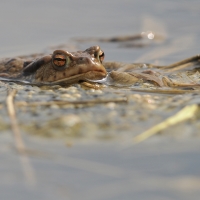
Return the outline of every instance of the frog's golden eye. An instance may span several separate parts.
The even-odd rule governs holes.
[[[103,51],[101,51],[99,55],[99,59],[101,63],[103,62],[105,55]]]
[[[66,58],[62,55],[57,55],[55,56],[53,61],[56,66],[59,67],[63,67],[66,63]]]
[[[58,70],[62,70],[66,68],[68,63],[68,59],[69,59],[65,54],[59,53],[57,53],[53,55],[52,61],[54,68]]]
[[[101,63],[103,62],[105,55],[103,51],[101,50],[97,51],[92,55],[92,56],[99,60]]]

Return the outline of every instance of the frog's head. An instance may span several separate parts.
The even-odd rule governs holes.
[[[73,83],[84,80],[98,80],[104,78],[107,74],[107,73],[102,63],[104,59],[104,53],[99,46],[94,46],[89,48],[84,51],[79,51],[70,53],[70,52],[62,50],[55,50],[52,55],[45,56],[32,62],[26,66],[23,70],[23,75],[25,79],[30,81],[34,83],[39,83],[64,84]]]

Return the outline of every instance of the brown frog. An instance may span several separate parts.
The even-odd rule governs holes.
[[[20,58],[10,59],[5,59],[0,62],[0,76],[6,80],[11,81],[25,82],[38,85],[49,84],[68,84],[75,83],[80,81],[93,80],[97,80],[106,77],[107,73],[102,63],[104,59],[104,53],[99,46],[94,46],[89,48],[84,51],[70,52],[62,50],[55,50],[52,55],[43,56],[37,59],[29,61]]]
[[[113,62],[103,62],[104,58],[104,53],[99,46],[92,46],[84,51],[70,52],[62,50],[55,50],[52,55],[42,56],[34,60],[29,60],[23,58],[5,59],[0,62],[0,80],[19,82],[38,85],[52,85],[56,84],[65,85],[82,81],[104,83],[108,85],[123,86],[129,86],[139,82],[149,82],[160,87],[184,87],[199,86],[199,76],[195,71],[189,74],[186,67],[197,66],[199,67],[200,59],[199,55],[190,58],[173,64],[168,66],[156,66],[149,64],[143,64],[139,63],[135,64],[125,64]],[[182,75],[184,79],[181,79]],[[178,73],[181,71],[182,74]]]

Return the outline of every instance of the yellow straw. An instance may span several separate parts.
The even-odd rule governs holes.
[[[162,122],[156,125],[144,132],[133,138],[133,142],[135,143],[139,143],[145,140],[163,130],[169,127],[170,126],[174,125],[185,120],[192,118],[196,112],[199,108],[200,107],[196,104],[192,104],[185,107],[178,112],[174,115],[168,118]]]

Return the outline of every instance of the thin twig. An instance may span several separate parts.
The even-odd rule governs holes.
[[[199,93],[200,91],[198,90],[193,89],[191,85],[191,89],[183,90],[185,89],[171,88],[166,88],[162,89],[164,88],[147,89],[142,89],[144,88],[140,89],[135,88],[129,89],[132,91],[144,93],[151,93],[166,94],[178,94],[193,93]]]
[[[196,55],[196,56],[191,57],[180,61],[172,64],[165,67],[164,69],[169,69],[179,67],[186,64],[196,62],[198,63],[200,59],[200,55]]]
[[[24,174],[26,178],[26,179],[30,185],[34,185],[36,181],[35,178],[35,174],[33,169],[30,163],[30,161],[26,152],[25,144],[24,144],[20,131],[17,120],[15,112],[14,102],[14,98],[17,92],[17,90],[15,89],[11,89],[7,90],[9,91],[6,101],[8,113],[11,121],[11,125],[12,131],[14,135],[16,148],[20,154],[20,158],[23,169]]]
[[[19,129],[19,128],[15,114],[15,109],[13,103],[14,98],[17,92],[17,90],[15,89],[11,90],[9,90],[9,94],[8,94],[6,102],[7,104],[8,113],[11,120],[11,124],[12,130],[14,134],[16,137],[16,142],[17,140],[16,146],[17,144],[17,149],[21,151],[23,149],[24,151],[24,147],[21,136]]]
[[[192,118],[193,116],[194,118],[195,113],[198,111],[199,107],[197,104],[193,104],[185,107],[177,113],[174,115],[168,118],[162,122],[156,125],[144,132],[133,138],[133,142],[135,143],[139,143],[158,133],[161,131],[162,131],[171,126],[184,121]]]
[[[93,100],[77,101],[56,101],[42,102],[44,101],[36,102],[25,102],[19,101],[14,103],[18,106],[47,106],[56,105],[54,104],[59,105],[83,105],[98,104],[113,103],[127,103],[127,98],[125,97],[121,97],[123,98],[111,99],[97,99]]]

